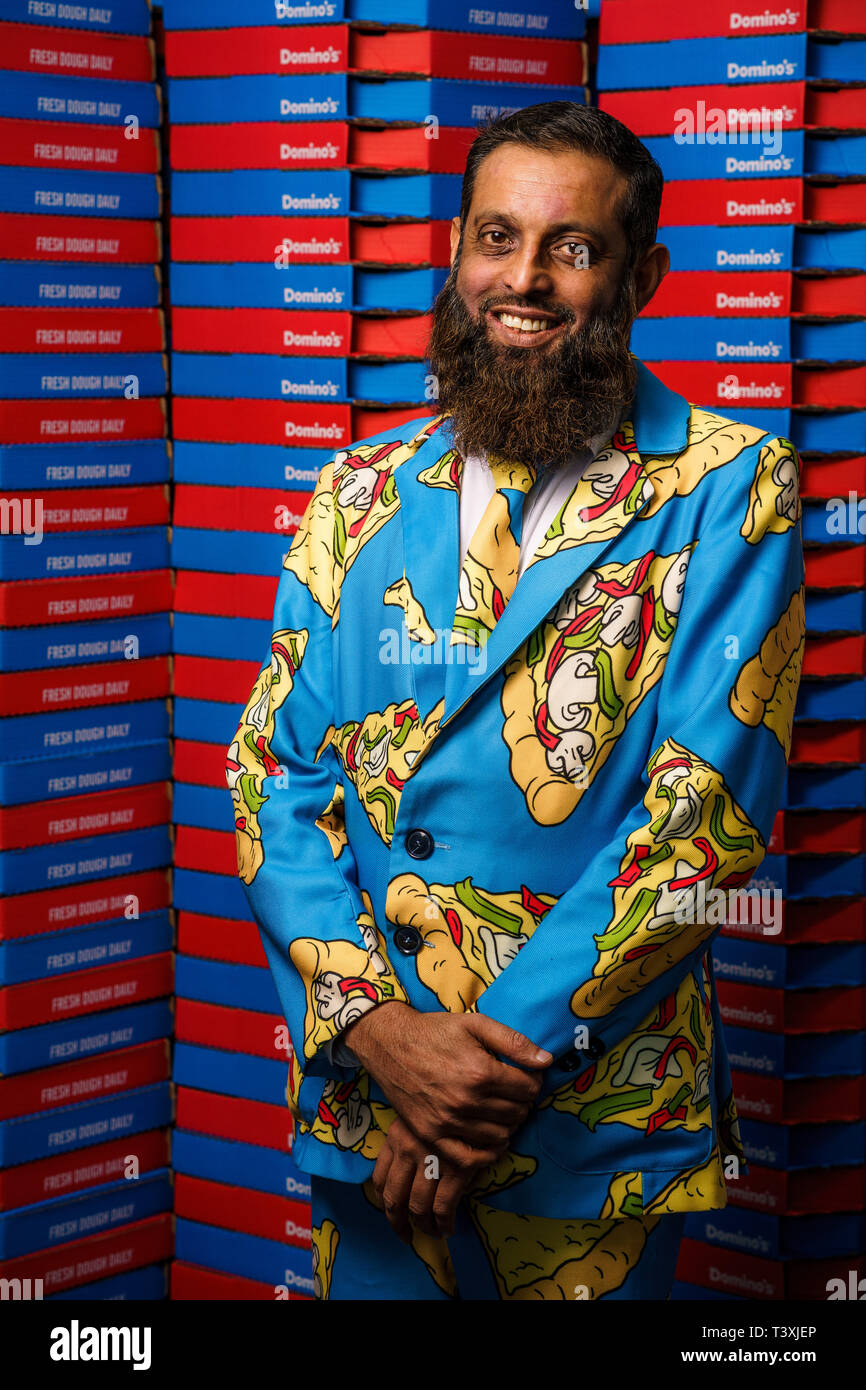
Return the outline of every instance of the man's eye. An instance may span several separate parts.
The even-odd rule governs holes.
[[[575,261],[581,261],[588,264],[594,254],[591,249],[586,243],[579,241],[569,241],[560,245],[558,249],[563,254],[569,259]]]
[[[508,234],[501,230],[490,230],[482,233],[482,239],[486,239],[496,246],[502,246],[508,239]]]

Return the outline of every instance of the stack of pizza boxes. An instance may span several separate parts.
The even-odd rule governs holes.
[[[238,875],[225,761],[240,715],[268,649],[279,569],[323,464],[341,448],[396,421],[435,413],[435,388],[424,361],[432,301],[447,277],[450,220],[459,208],[460,175],[476,128],[485,115],[555,98],[586,100],[585,15],[580,7],[541,0],[494,9],[455,0],[314,0],[308,3],[165,0],[170,167],[173,425],[176,491],[172,550],[178,576],[175,627],[175,796],[178,932],[176,1197],[177,1249],[173,1297],[310,1296],[309,1181],[290,1163],[291,1119],[285,1103],[288,1041],[281,1009]]]
[[[808,637],[784,804],[749,901],[738,902],[712,951],[749,1171],[730,1174],[728,1208],[689,1219],[679,1270],[678,1297],[850,1298],[866,1261],[866,1175],[863,1142],[866,1101],[866,937],[863,900],[866,871],[866,741],[864,730],[866,393],[866,9],[856,0],[813,0],[797,8],[718,0],[688,7],[671,0],[649,7],[632,0],[604,0],[601,17],[598,68],[599,104],[644,137],[666,173],[661,238],[671,249],[672,271],[633,331],[633,348],[667,383],[704,407],[792,440],[801,453]]]
[[[0,1272],[15,1297],[164,1297],[171,1236],[169,1154],[172,949],[168,868],[171,859],[168,713],[171,593],[167,522],[166,368],[157,265],[160,257],[159,106],[147,0],[116,0],[104,7],[31,0],[0,0],[0,565]]]

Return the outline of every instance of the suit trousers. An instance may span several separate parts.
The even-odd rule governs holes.
[[[411,1247],[398,1239],[380,1208],[371,1181],[355,1184],[312,1176],[311,1183],[313,1271],[316,1298],[334,1300],[576,1300],[664,1300],[670,1297],[685,1218],[680,1214],[600,1220],[543,1218],[499,1210],[469,1196],[459,1203],[455,1233],[446,1240],[413,1232]]]

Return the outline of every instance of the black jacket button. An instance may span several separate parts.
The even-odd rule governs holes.
[[[592,1038],[584,1050],[587,1056],[592,1060],[597,1060],[605,1054],[606,1050],[606,1045],[600,1038]]]
[[[416,828],[407,832],[405,839],[405,847],[410,856],[417,859],[425,859],[433,853],[434,845],[433,837],[426,829]]]
[[[403,925],[396,928],[394,932],[394,942],[398,951],[407,956],[416,954],[422,946],[422,938],[420,933],[415,927]]]
[[[559,1059],[559,1065],[561,1069],[570,1072],[578,1069],[581,1064],[581,1059],[573,1052],[565,1055]]]

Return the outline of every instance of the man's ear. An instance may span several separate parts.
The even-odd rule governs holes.
[[[642,311],[650,301],[670,268],[670,255],[667,247],[660,243],[655,243],[646,254],[640,263],[635,273],[636,300],[638,312]]]
[[[455,216],[452,220],[450,230],[450,263],[453,268],[460,242],[462,224],[459,216]]]

